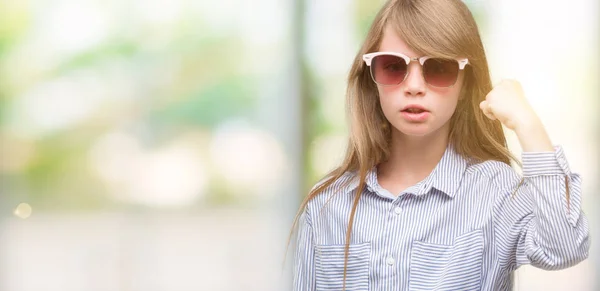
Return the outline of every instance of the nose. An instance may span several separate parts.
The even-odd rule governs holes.
[[[422,72],[422,68],[418,62],[411,62],[408,69],[408,74],[404,82],[404,92],[406,96],[414,96],[412,97],[424,96],[426,92],[426,84],[424,80]]]

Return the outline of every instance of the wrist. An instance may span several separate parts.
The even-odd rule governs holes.
[[[534,118],[521,122],[515,127],[515,132],[519,140],[523,151],[526,152],[549,152],[554,151],[554,147],[541,121],[537,118]]]
[[[536,117],[530,117],[528,118],[522,119],[515,123],[515,125],[514,130],[518,137],[525,136],[529,136],[529,135],[537,133],[541,131],[545,131],[544,127],[540,119]]]

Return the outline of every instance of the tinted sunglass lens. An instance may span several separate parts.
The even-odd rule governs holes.
[[[373,58],[371,65],[371,73],[373,78],[375,82],[381,85],[396,85],[401,83],[405,79],[407,72],[408,67],[404,59],[400,57],[391,55],[380,55]]]
[[[423,74],[425,81],[429,84],[433,86],[440,87],[449,87],[453,85],[456,81],[459,73],[459,65],[456,60],[436,58],[432,58],[426,60],[423,65]]]

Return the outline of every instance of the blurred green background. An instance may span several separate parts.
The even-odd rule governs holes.
[[[289,290],[289,263],[282,276],[280,267],[287,232],[300,200],[314,183],[341,160],[346,140],[344,109],[345,78],[357,49],[382,1],[350,0],[323,1],[229,0],[225,1],[109,0],[0,0],[0,223],[0,291],[53,290]],[[495,80],[510,77],[519,79],[556,143],[563,144],[574,169],[583,174],[587,184],[584,209],[597,230],[598,198],[591,195],[598,186],[597,126],[598,66],[598,2],[579,0],[565,4],[542,1],[467,1],[479,23]],[[517,277],[517,290],[595,290],[599,259],[595,242],[591,259],[572,269],[551,274],[525,267]],[[520,151],[512,135],[508,135],[515,152]]]

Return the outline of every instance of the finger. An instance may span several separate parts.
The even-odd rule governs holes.
[[[492,120],[495,120],[496,118],[492,111],[490,107],[489,102],[484,100],[480,104],[480,108],[486,117],[487,117]]]
[[[488,111],[484,111],[484,115],[490,119],[491,120],[496,120],[496,118],[494,114]]]
[[[489,103],[489,102],[485,100],[479,103],[481,104],[479,106],[482,111],[486,111],[485,110],[487,107]]]

